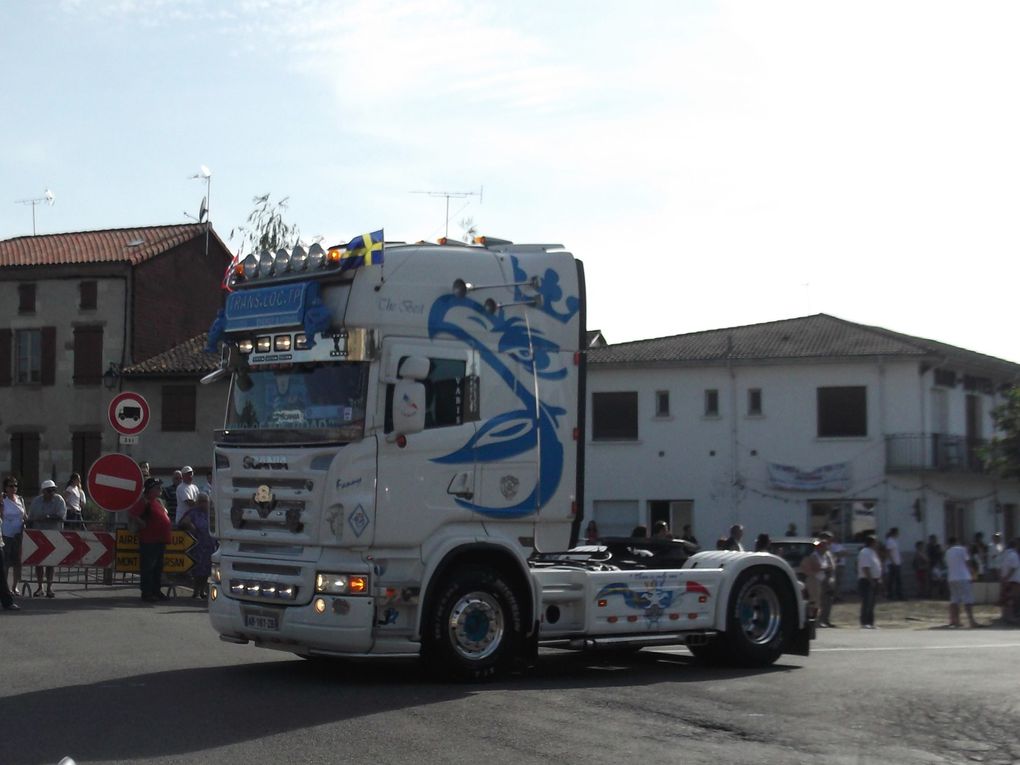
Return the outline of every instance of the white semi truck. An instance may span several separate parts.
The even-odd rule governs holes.
[[[474,244],[385,244],[377,231],[344,248],[264,252],[241,261],[229,279],[233,289],[210,335],[224,362],[211,377],[231,375],[226,419],[215,443],[215,504],[220,547],[214,558],[209,607],[211,623],[224,641],[289,651],[304,657],[418,656],[443,675],[476,680],[530,662],[541,645],[583,650],[685,644],[701,659],[764,666],[786,653],[807,655],[813,632],[798,579],[784,560],[765,554],[693,550],[682,542],[619,538],[575,548],[582,515],[585,430],[585,301],[583,266],[559,245],[522,245],[490,240]]]

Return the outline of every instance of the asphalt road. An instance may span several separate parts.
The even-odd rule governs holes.
[[[485,685],[435,684],[413,663],[311,663],[283,653],[221,643],[208,626],[203,603],[184,598],[153,606],[141,605],[133,591],[124,587],[79,589],[63,587],[55,600],[21,599],[22,612],[0,612],[0,763],[7,765],[55,764],[67,754],[80,763],[515,763],[848,763],[1020,763],[1020,629],[947,630],[934,619],[897,622],[887,613],[885,630],[867,631],[851,628],[821,630],[810,657],[786,657],[768,670],[708,669],[695,664],[685,649],[646,651],[625,658],[546,652],[528,673]]]

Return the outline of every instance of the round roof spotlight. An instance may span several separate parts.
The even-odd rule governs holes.
[[[298,244],[292,250],[290,258],[290,267],[292,271],[297,272],[303,271],[307,267],[308,261],[308,253]]]
[[[316,269],[321,268],[325,260],[326,255],[325,251],[319,243],[315,243],[310,247],[308,254],[308,269]]]
[[[284,273],[289,269],[290,261],[290,253],[285,249],[281,248],[276,252],[274,264],[274,272],[276,275],[280,275]]]
[[[245,279],[248,280],[254,279],[257,274],[258,268],[258,260],[253,252],[242,260],[243,274]]]
[[[274,263],[274,258],[273,254],[266,250],[263,250],[260,255],[259,260],[259,276],[263,278],[271,276]]]

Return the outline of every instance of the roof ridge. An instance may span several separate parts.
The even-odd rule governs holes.
[[[646,338],[609,344],[614,348],[622,346],[666,340],[675,338],[686,337],[746,329],[754,327],[761,327],[786,323],[819,317],[838,319],[826,313],[818,313],[798,317],[794,317],[763,322],[757,322],[734,326],[677,333],[651,338]]]
[[[145,230],[162,229],[205,226],[205,223],[168,223],[137,226],[130,226],[94,229],[88,229],[30,235],[23,235],[0,240],[0,243],[13,242],[24,239],[35,240],[47,238],[55,238],[87,234],[104,234]]]

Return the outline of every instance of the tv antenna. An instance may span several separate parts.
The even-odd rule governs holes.
[[[24,204],[32,206],[33,237],[36,235],[36,222],[35,209],[37,205],[44,202],[49,206],[53,206],[55,200],[55,196],[53,192],[46,188],[42,197],[38,198],[15,200],[16,204]]]
[[[484,187],[480,187],[479,192],[463,192],[441,191],[415,191],[409,192],[415,194],[423,194],[432,197],[444,197],[446,201],[445,223],[444,232],[444,238],[448,238],[449,214],[449,204],[451,198],[465,198],[477,196],[481,205],[482,201]]]
[[[200,165],[198,173],[188,177],[192,179],[205,180],[207,187],[207,192],[201,203],[197,220],[199,223],[206,222],[205,255],[208,256],[209,246],[209,230],[211,226],[211,219],[209,219],[209,205],[211,198],[211,182],[212,172],[206,165]],[[186,213],[184,214],[191,218],[190,214]]]

